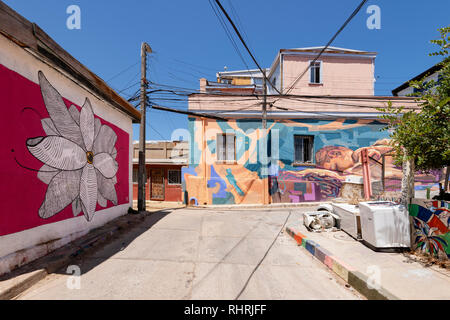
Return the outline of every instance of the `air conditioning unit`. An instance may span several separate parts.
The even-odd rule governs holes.
[[[316,211],[314,212],[307,212],[303,213],[303,223],[308,230],[309,231],[317,232],[326,231],[331,231],[336,225],[336,220],[330,212],[326,211]]]

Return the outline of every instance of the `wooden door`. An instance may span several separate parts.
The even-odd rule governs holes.
[[[150,172],[150,199],[153,200],[164,200],[164,192],[165,194],[164,185],[164,169],[151,169]]]

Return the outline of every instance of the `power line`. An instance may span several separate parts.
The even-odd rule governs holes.
[[[322,54],[331,44],[340,33],[354,17],[357,14],[367,1],[368,0],[363,0],[347,19],[344,23],[328,42],[325,47],[322,48],[322,49],[317,56],[304,71],[292,84],[285,93],[287,94],[292,90],[294,86],[304,75],[310,68],[310,66],[316,62],[320,57]]]
[[[265,72],[261,67],[252,53],[246,43],[236,26],[231,18],[220,2],[219,0],[215,0],[215,1],[228,20],[232,26],[235,32],[238,36],[240,40],[249,54],[256,65],[261,72],[266,81],[271,85],[273,89],[281,95],[281,94],[278,90],[267,77]]]
[[[139,61],[137,61],[137,62],[133,64],[125,69],[121,71],[117,74],[105,81],[106,82],[108,82],[116,78],[122,74],[129,70],[141,62]]]
[[[219,21],[223,28],[226,34],[233,46],[236,52],[237,53],[244,64],[246,67],[248,71],[249,69],[249,68],[238,47],[233,38],[222,17],[218,11],[214,6],[212,2],[212,0],[208,0],[210,4],[210,5]]]

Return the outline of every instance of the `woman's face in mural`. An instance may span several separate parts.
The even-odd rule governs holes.
[[[352,156],[354,151],[346,147],[336,146],[326,146],[318,151],[316,154],[316,162],[319,167],[325,169],[331,170],[342,171],[353,166],[354,162]]]

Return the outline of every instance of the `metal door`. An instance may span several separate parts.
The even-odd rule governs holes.
[[[153,200],[164,200],[164,195],[165,191],[164,186],[164,169],[151,169],[150,174],[150,199]]]

